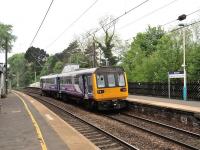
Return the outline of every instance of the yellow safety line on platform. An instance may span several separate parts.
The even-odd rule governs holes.
[[[40,142],[42,149],[43,150],[47,150],[47,146],[46,145],[40,129],[39,126],[36,121],[29,108],[22,97],[16,93],[14,92],[13,92],[18,98],[19,96],[19,98],[23,103],[29,115],[36,130],[37,136]]]

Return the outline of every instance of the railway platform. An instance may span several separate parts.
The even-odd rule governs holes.
[[[87,139],[79,133],[73,128],[65,122],[59,117],[43,105],[37,101],[30,97],[22,93],[14,91],[8,95],[6,99],[1,99],[2,103],[0,115],[0,149],[5,150],[39,150],[39,149],[46,150],[65,150],[71,149],[80,150],[93,150],[98,148]]]
[[[139,113],[144,115],[146,116],[150,116],[156,118],[158,118],[169,123],[179,124],[185,126],[187,125],[189,128],[192,127],[198,127],[199,129],[200,123],[200,102],[198,101],[188,101],[173,99],[162,98],[134,95],[129,95],[127,99],[130,105],[129,104],[130,109],[134,110],[135,113]]]
[[[134,95],[129,95],[127,99],[127,100],[131,102],[135,102],[148,105],[157,106],[163,108],[168,108],[182,111],[194,113],[200,113],[200,101],[187,101],[174,99],[162,98],[146,96]]]

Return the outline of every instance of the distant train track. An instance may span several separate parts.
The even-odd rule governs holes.
[[[185,130],[171,126],[162,123],[156,122],[151,120],[136,116],[125,113],[120,113],[122,114],[108,115],[104,115],[107,117],[114,120],[124,124],[130,126],[134,128],[137,128],[145,132],[155,135],[159,137],[167,140],[187,148],[194,150],[199,150],[200,148],[200,135],[196,133],[195,133]]]
[[[95,126],[76,115],[68,111],[65,107],[65,105],[59,105],[61,104],[54,102],[56,101],[49,101],[44,98],[46,97],[42,97],[38,95],[40,93],[36,90],[38,89],[32,90],[27,90],[27,91],[29,95],[37,99],[38,100],[50,109],[56,113],[64,120],[72,126],[87,138],[91,141],[98,147],[101,149],[106,149],[106,150],[110,149],[121,150],[139,150],[139,149],[132,145],[107,132]]]

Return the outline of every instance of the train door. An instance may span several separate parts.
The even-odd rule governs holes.
[[[92,94],[92,86],[91,75],[83,75],[83,84],[84,98],[87,99],[90,97],[88,96]]]
[[[84,99],[88,99],[88,88],[87,79],[87,75],[83,75],[83,87]]]
[[[56,80],[57,90],[60,91],[60,77],[57,77]]]

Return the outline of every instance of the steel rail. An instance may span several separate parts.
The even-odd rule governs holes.
[[[150,130],[145,128],[138,125],[132,124],[128,122],[120,120],[120,119],[114,117],[110,115],[103,115],[106,117],[116,121],[124,124],[128,126],[136,128],[149,133],[157,136],[172,142],[185,147],[193,150],[198,150],[200,149],[191,145],[186,144],[182,142],[171,138],[167,136],[165,136],[161,134]]]
[[[138,150],[140,149],[130,144],[115,136],[94,125],[88,122],[76,115],[75,115],[68,111],[60,107],[55,104],[52,103],[52,100],[51,102],[43,99],[42,98],[32,94],[31,95],[29,90],[28,96],[29,95],[35,98],[40,100],[41,101],[45,102],[57,108],[73,117],[77,119],[83,123],[84,123],[92,127],[106,135],[109,136],[117,142],[121,144],[120,145],[125,147],[132,150]]]
[[[139,117],[137,116],[124,113],[120,113],[123,114],[125,116],[126,116],[138,119],[139,120],[146,121],[146,122],[158,125],[171,129],[175,130],[179,132],[183,132],[185,134],[189,134],[190,136],[194,136],[199,138],[200,140],[200,134],[196,133],[186,130],[179,128],[169,125],[159,122],[148,119],[141,117]]]

